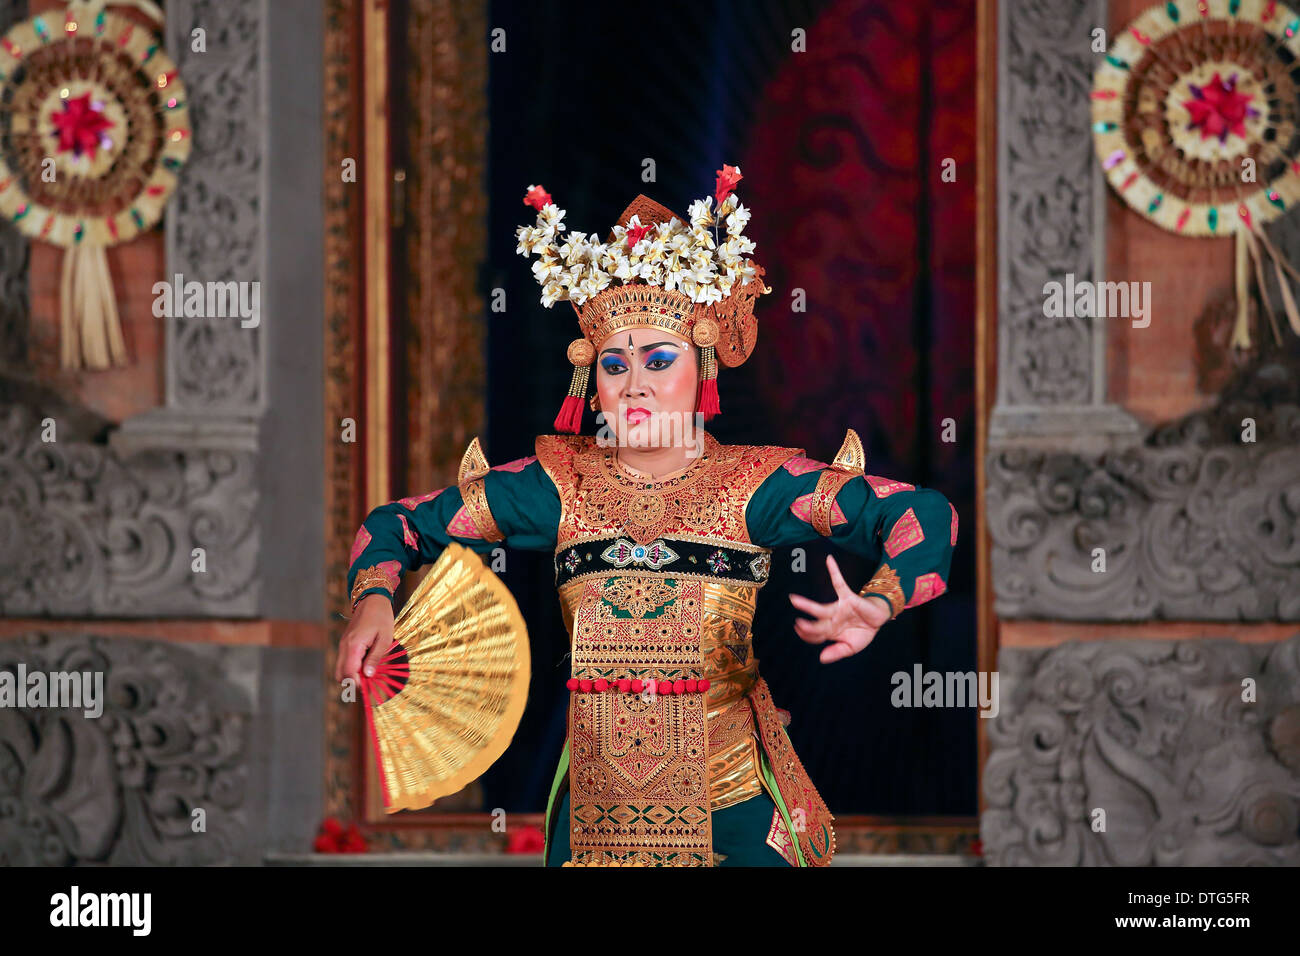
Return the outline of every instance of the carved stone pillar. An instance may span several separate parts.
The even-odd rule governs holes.
[[[1122,409],[1106,401],[1105,319],[1074,317],[1049,318],[1044,315],[1044,284],[1072,273],[1078,282],[1104,279],[1105,180],[1092,155],[1089,94],[1095,57],[1090,48],[1092,28],[1106,26],[1107,0],[1003,0],[999,4],[999,126],[998,130],[999,242],[998,390],[990,424],[990,443],[1031,436],[1134,436],[1140,425]]]
[[[165,42],[189,89],[194,147],[166,216],[167,280],[180,275],[183,281],[257,283],[266,286],[266,172],[264,163],[270,110],[264,58],[267,10],[265,0],[172,0],[167,4]],[[110,440],[115,449],[186,446],[257,452],[257,420],[266,409],[266,324],[278,319],[267,315],[264,302],[258,326],[243,328],[238,317],[195,318],[177,314],[165,318],[165,407],[127,420]],[[205,50],[194,51],[194,31],[203,31]]]

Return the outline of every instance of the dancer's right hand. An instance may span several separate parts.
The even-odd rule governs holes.
[[[352,618],[340,641],[336,662],[335,677],[340,683],[348,677],[357,683],[364,665],[368,677],[373,674],[373,669],[386,654],[394,640],[394,616],[391,600],[386,594],[369,594],[359,602]]]

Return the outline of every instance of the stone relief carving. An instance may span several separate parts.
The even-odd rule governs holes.
[[[1227,387],[1214,407],[1153,429],[1142,444],[1092,455],[1062,450],[992,447],[988,457],[988,504],[996,610],[1001,616],[1088,620],[1192,619],[1207,620],[1300,620],[1300,357],[1279,355],[1250,367]],[[1255,421],[1255,442],[1242,442],[1244,419]],[[1095,548],[1104,549],[1105,571],[1093,570]]]
[[[993,865],[1290,865],[1300,864],[1300,634],[1282,643],[1260,646],[1222,640],[1071,643],[1050,649],[1005,649],[1000,654],[1001,713],[989,721],[990,756],[982,779],[987,802],[980,834],[986,859]],[[1243,679],[1256,682],[1256,702],[1243,702]],[[1093,830],[1099,808],[1105,813],[1105,832]]]
[[[1072,272],[1078,280],[1094,278],[1094,180],[1088,99],[1094,62],[1089,44],[1092,27],[1105,24],[1105,3],[1070,0],[1005,0],[1000,5],[999,80],[999,236],[999,405],[1088,405],[1096,400],[1093,339],[1098,332],[1089,318],[1048,318],[1043,315],[1043,285]]]
[[[0,642],[0,670],[16,674],[19,661],[27,671],[99,672],[103,674],[103,713],[88,719],[82,709],[0,707],[0,866],[94,864],[145,865],[230,863],[245,839],[250,695],[229,676],[241,670],[236,658],[242,649],[193,646],[80,634],[27,636]],[[195,833],[195,809],[202,809],[204,831]]]
[[[21,405],[0,409],[0,613],[9,616],[55,615],[64,617],[255,616],[258,598],[256,492],[253,454],[212,449],[172,451],[154,449],[118,456],[104,446],[62,437],[56,442],[42,442],[40,421]],[[194,571],[195,549],[201,547],[204,571]]]
[[[166,46],[177,63],[189,91],[195,145],[166,216],[169,272],[202,282],[263,281],[263,174],[266,116],[260,56],[264,10],[260,0],[171,0],[167,6]],[[169,407],[254,415],[265,405],[265,340],[262,327],[242,328],[238,318],[196,318],[179,316],[169,319],[167,396]],[[192,52],[192,32],[203,28],[207,52]]]
[[[1010,0],[1000,5],[1000,212],[999,392],[990,429],[988,503],[996,609],[1003,616],[1090,620],[1181,618],[1221,620],[1300,620],[1300,460],[1294,423],[1299,396],[1277,404],[1265,384],[1275,367],[1265,360],[1245,371],[1217,410],[1142,433],[1137,422],[1105,400],[1103,327],[1087,319],[1044,319],[1041,287],[1072,272],[1079,279],[1099,277],[1104,186],[1092,151],[1088,94],[1095,57],[1090,48],[1090,30],[1108,22],[1104,0]],[[1294,251],[1300,243],[1300,217],[1293,216],[1269,229],[1280,249]],[[1241,419],[1248,415],[1262,422],[1256,444],[1241,443]],[[1106,573],[1093,571],[1093,548],[1105,548]],[[1078,451],[1079,439],[1091,434],[1115,436]],[[1202,441],[1207,428],[1222,440]]]

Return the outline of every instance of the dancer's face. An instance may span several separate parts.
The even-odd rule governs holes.
[[[600,410],[604,413],[604,424],[613,431],[620,445],[655,447],[681,443],[681,437],[690,426],[694,412],[698,382],[698,362],[696,349],[682,338],[661,329],[644,328],[618,332],[606,339],[598,348],[596,382]]]

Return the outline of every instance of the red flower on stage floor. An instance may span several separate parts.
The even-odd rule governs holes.
[[[1194,98],[1183,103],[1192,118],[1189,129],[1200,129],[1202,141],[1209,136],[1216,136],[1222,144],[1230,133],[1246,138],[1245,117],[1258,115],[1258,111],[1248,106],[1253,95],[1238,92],[1236,88],[1237,75],[1233,74],[1226,83],[1217,71],[1210,82],[1202,87],[1190,85]]]
[[[91,101],[92,93],[88,92],[81,96],[64,100],[62,111],[53,113],[52,120],[57,132],[53,134],[59,139],[57,150],[61,153],[70,151],[79,157],[86,153],[93,159],[105,131],[114,126],[104,115],[102,108],[96,109]]]
[[[539,827],[529,827],[513,828],[509,833],[505,849],[505,853],[542,853],[544,848],[544,835]]]
[[[364,853],[368,849],[365,840],[355,823],[349,824],[346,830],[337,818],[331,817],[324,820],[318,834],[313,843],[314,850],[319,853]]]

